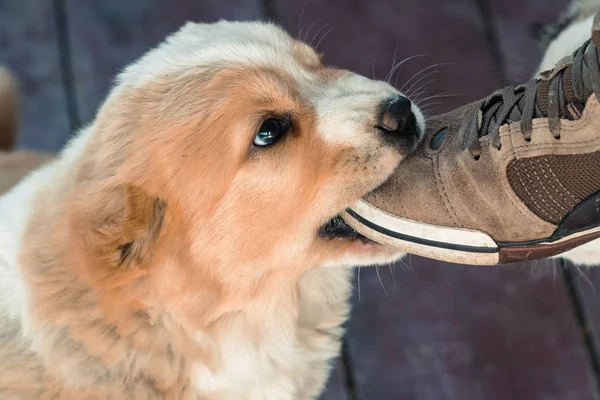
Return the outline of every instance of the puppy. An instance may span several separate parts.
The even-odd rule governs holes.
[[[589,39],[594,15],[600,7],[600,0],[574,0],[565,14],[560,18],[558,22],[546,27],[546,32],[543,38],[543,44],[547,44],[546,50],[536,74],[545,70],[552,69],[557,62],[564,57],[571,55],[585,40]],[[572,250],[559,256],[580,265],[586,265],[591,266],[600,264],[600,240],[595,240]]]
[[[333,359],[338,353],[348,308],[350,266],[390,263],[402,255],[357,235],[336,216],[344,209],[384,181],[419,140],[401,127],[406,119],[391,107],[402,95],[391,86],[344,71],[323,66],[317,53],[272,24],[221,22],[214,24],[188,24],[124,71],[92,123],[78,134],[57,159],[38,169],[0,199],[0,397],[4,399],[312,399],[322,391]],[[423,131],[423,116],[414,104],[409,111],[417,115],[418,133]]]

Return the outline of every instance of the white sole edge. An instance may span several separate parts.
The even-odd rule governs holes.
[[[342,216],[345,222],[359,233],[372,240],[383,245],[394,247],[411,254],[424,257],[452,263],[488,266],[499,264],[499,252],[487,253],[476,253],[425,245],[396,238],[379,232],[366,226],[361,222],[357,221],[354,217],[346,212],[342,212]]]
[[[359,200],[351,209],[363,218],[383,228],[396,232],[406,232],[411,236],[419,239],[463,246],[467,246],[487,248],[498,248],[496,242],[487,234],[479,231],[467,229],[439,226],[415,221],[395,216],[384,211],[370,204],[363,200]]]
[[[547,249],[571,242],[583,237],[600,234],[600,226],[572,234],[553,241],[534,243],[525,243],[521,246],[517,243],[504,247],[505,254],[501,256],[499,247],[490,236],[482,232],[472,230],[431,225],[397,217],[378,209],[361,200],[356,206],[343,212],[342,216],[347,224],[361,234],[370,239],[381,244],[397,248],[411,254],[453,263],[475,265],[499,265],[502,257],[503,263],[557,256],[560,252],[539,257],[535,253],[542,253]],[[514,261],[509,261],[512,250],[517,257]],[[455,240],[459,237],[467,240],[464,241]],[[571,250],[566,247],[561,253]],[[522,254],[518,255],[519,250]]]

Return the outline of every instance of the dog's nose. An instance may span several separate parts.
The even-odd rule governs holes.
[[[404,96],[398,95],[386,101],[383,105],[383,110],[381,114],[379,128],[386,133],[403,135],[401,134],[413,134],[415,130],[416,120],[415,116],[411,110],[412,104],[410,100]]]

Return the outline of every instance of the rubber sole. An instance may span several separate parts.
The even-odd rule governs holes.
[[[493,265],[527,261],[550,257],[558,255],[600,237],[600,226],[570,234],[554,240],[541,240],[523,243],[497,243],[487,234],[481,231],[432,225],[398,217],[385,212],[361,200],[356,205],[342,213],[342,217],[346,223],[359,233],[376,242],[398,248],[409,253],[425,257],[454,263],[474,265]]]

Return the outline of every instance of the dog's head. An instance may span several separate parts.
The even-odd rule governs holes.
[[[64,156],[79,148],[74,187],[69,201],[70,227],[84,265],[97,265],[88,272],[94,281],[112,285],[144,275],[160,276],[163,282],[173,278],[184,283],[200,278],[205,282],[252,282],[274,276],[298,277],[313,266],[347,264],[359,265],[389,262],[401,254],[369,241],[349,229],[336,215],[365,194],[381,184],[417,144],[424,122],[417,107],[386,83],[373,81],[347,71],[323,66],[319,54],[271,24],[221,22],[214,24],[189,24],[121,73],[116,86],[89,129],[89,139],[78,138]]]

